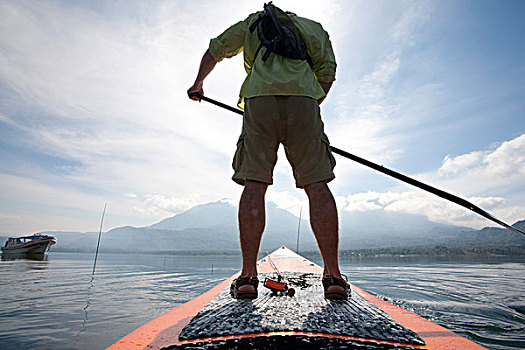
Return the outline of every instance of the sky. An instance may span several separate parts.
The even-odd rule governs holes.
[[[200,60],[210,41],[234,23],[261,9],[264,1],[0,1],[0,190],[0,234],[26,234],[50,230],[73,231],[98,231],[104,203],[109,203],[103,230],[121,226],[147,226],[197,205],[226,198],[235,205],[243,189],[232,181],[231,163],[242,121],[239,116],[206,103],[190,102],[185,92],[194,82]],[[295,1],[275,0],[275,5],[321,23],[330,36],[338,64],[336,80],[321,109],[327,135],[332,145],[469,200],[510,224],[525,217],[525,26],[523,1],[388,1]],[[478,228],[495,225],[463,208],[337,156],[336,179],[330,183],[340,211],[382,210],[424,215],[432,221]],[[220,62],[204,83],[205,95],[235,106],[244,75],[242,55]],[[308,205],[304,192],[296,187],[282,148],[267,199],[296,215]]]

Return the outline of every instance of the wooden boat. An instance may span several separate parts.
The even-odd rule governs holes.
[[[451,349],[472,350],[485,348],[447,329],[406,310],[378,298],[352,285],[352,297],[347,301],[331,301],[324,298],[320,281],[322,268],[285,247],[281,247],[258,262],[259,279],[266,277],[275,278],[277,269],[295,291],[294,296],[276,295],[259,284],[259,297],[254,300],[235,300],[229,296],[229,286],[236,275],[232,276],[198,297],[154,319],[113,344],[108,349],[266,349]]]

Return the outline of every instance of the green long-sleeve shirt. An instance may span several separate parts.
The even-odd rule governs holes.
[[[335,58],[328,34],[320,24],[311,20],[291,14],[290,16],[297,27],[307,46],[308,51],[313,63],[313,70],[306,61],[295,59],[289,59],[272,53],[265,63],[261,60],[266,48],[262,48],[254,63],[254,55],[260,43],[256,29],[252,34],[249,30],[250,25],[257,19],[259,13],[253,13],[244,20],[233,25],[220,35],[210,41],[209,51],[216,61],[220,61],[225,58],[230,58],[244,51],[244,67],[248,74],[241,88],[239,106],[243,107],[244,98],[268,95],[290,95],[307,96],[318,100],[326,95],[318,82],[333,82],[335,78],[336,65]]]

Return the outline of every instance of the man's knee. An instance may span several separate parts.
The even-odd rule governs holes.
[[[254,194],[264,195],[267,189],[268,185],[267,183],[256,181],[250,180],[246,180],[244,186],[244,192]]]
[[[320,181],[322,182],[318,182],[310,184],[304,186],[304,189],[307,195],[309,196],[329,192],[331,193],[329,189],[326,181]]]

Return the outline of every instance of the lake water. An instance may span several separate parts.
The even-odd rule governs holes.
[[[217,256],[187,256],[132,254],[99,254],[94,281],[90,282],[94,254],[52,252],[47,261],[17,260],[0,262],[0,349],[103,349],[146,322],[197,296],[239,270],[240,258]],[[364,289],[431,320],[492,349],[525,349],[525,262],[496,262],[492,261],[458,262],[390,260],[373,261],[343,260],[340,266],[351,282]],[[317,263],[319,259],[310,259]]]

